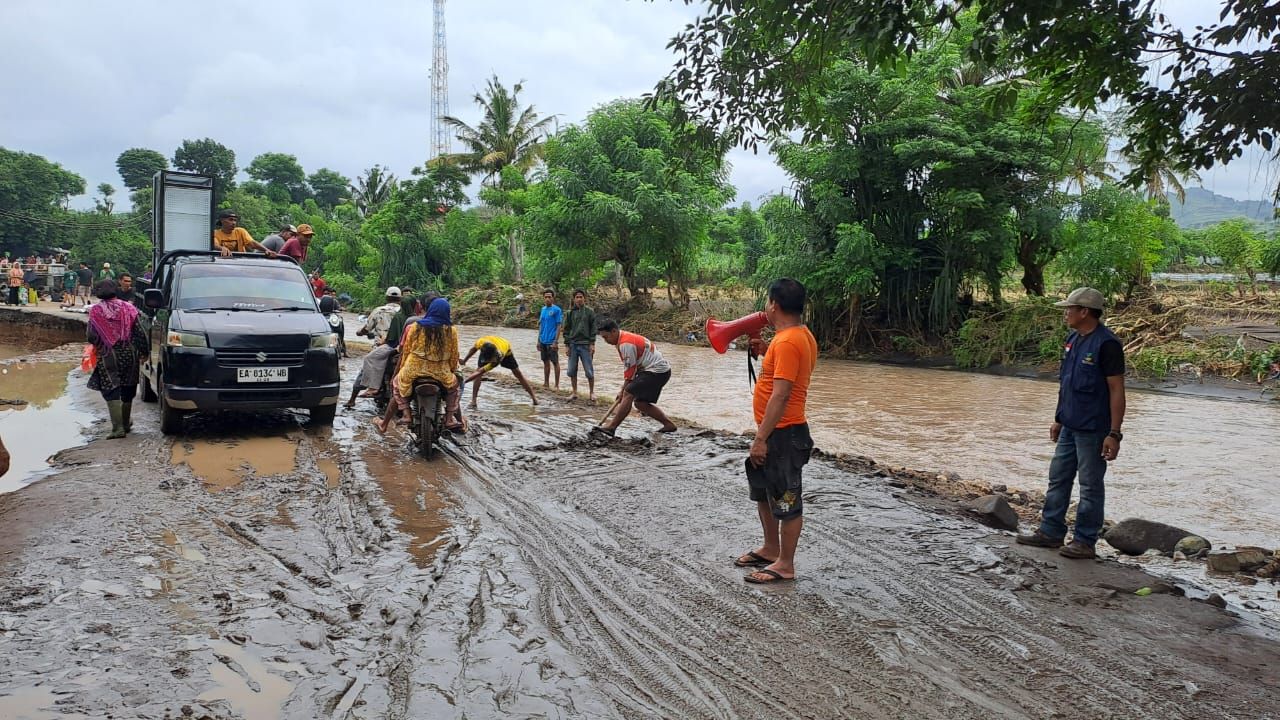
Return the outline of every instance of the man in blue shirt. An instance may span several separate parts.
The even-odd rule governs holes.
[[[1105,492],[1103,482],[1108,462],[1117,459],[1122,438],[1121,428],[1126,409],[1123,348],[1114,334],[1101,323],[1104,299],[1101,293],[1091,288],[1078,288],[1056,306],[1064,308],[1064,321],[1072,331],[1066,341],[1061,365],[1058,403],[1049,435],[1057,445],[1049,470],[1049,478],[1040,527],[1032,533],[1017,536],[1017,543],[1059,549],[1059,554],[1070,559],[1089,559],[1097,556],[1094,547],[1103,524]],[[1067,531],[1066,516],[1074,482],[1079,477],[1079,500],[1072,542],[1062,547]]]
[[[553,290],[547,288],[543,293],[544,305],[540,311],[539,322],[538,348],[544,367],[544,387],[549,389],[552,366],[554,366],[556,389],[560,387],[560,370],[558,358],[558,348],[564,320],[562,308],[554,304],[555,294]]]

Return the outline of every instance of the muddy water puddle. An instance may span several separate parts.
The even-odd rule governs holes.
[[[83,434],[93,424],[94,416],[76,403],[69,382],[83,383],[87,380],[71,362],[34,362],[8,361],[0,364],[0,398],[5,401],[0,407],[0,434],[11,457],[10,470],[0,481],[0,493],[13,491],[39,478],[50,469],[48,458],[61,450],[78,445],[82,442]],[[13,350],[12,346],[0,345],[0,355]],[[29,348],[20,348],[25,354]]]
[[[216,641],[209,644],[216,659],[207,666],[215,686],[199,695],[197,699],[203,701],[226,700],[240,716],[252,720],[257,719],[268,720],[280,717],[283,706],[293,692],[294,684],[270,669],[267,661],[251,653],[249,649],[226,641]],[[287,672],[306,672],[298,666],[291,666]],[[282,664],[269,663],[273,666]]]
[[[184,464],[214,493],[235,487],[248,477],[257,476],[288,475],[297,469],[297,439],[289,437],[248,437],[228,440],[191,440],[175,443],[171,450],[171,464],[176,465]]]
[[[370,447],[362,457],[368,473],[380,486],[394,518],[398,521],[399,529],[411,537],[408,550],[417,565],[424,568],[431,566],[439,549],[447,542],[453,522],[450,513],[457,508],[449,487],[458,482],[461,475],[458,466],[438,453],[430,460],[425,460],[398,448]]]
[[[825,450],[869,456],[882,463],[934,471],[954,471],[963,476],[1020,489],[1043,490],[1053,446],[1046,437],[1056,401],[1056,384],[1028,379],[862,363],[823,358],[818,365],[808,399],[808,414],[816,441]],[[1107,472],[1107,515],[1113,518],[1139,516],[1176,524],[1220,542],[1274,546],[1280,537],[1280,502],[1273,487],[1280,458],[1280,403],[1241,403],[1201,397],[1130,390],[1122,457]],[[660,351],[674,364],[673,376],[659,403],[669,414],[715,429],[740,432],[754,429],[744,352],[719,355],[707,348],[658,343]],[[541,363],[536,350],[535,330],[474,326],[459,328],[464,349],[482,335],[497,334],[510,340],[522,370],[541,392]],[[615,349],[601,342],[596,347],[597,396],[610,399],[620,387],[621,366]],[[623,431],[650,430],[653,422],[632,418]],[[510,382],[509,372],[498,370],[499,379]],[[486,390],[481,390],[481,408],[486,407]],[[579,375],[580,390],[585,390],[585,377]]]

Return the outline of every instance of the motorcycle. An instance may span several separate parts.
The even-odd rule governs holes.
[[[415,438],[415,445],[422,456],[429,458],[444,428],[446,407],[445,388],[437,381],[425,378],[414,382],[411,404],[412,419],[409,427]]]
[[[330,325],[332,333],[337,336],[337,346],[339,357],[349,357],[345,341],[345,324],[338,310],[338,303],[334,298],[327,296],[320,300],[319,306],[320,310]]]

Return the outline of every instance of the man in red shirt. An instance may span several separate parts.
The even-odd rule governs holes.
[[[765,312],[775,333],[772,343],[752,340],[753,351],[765,350],[760,376],[754,390],[753,411],[758,427],[745,465],[751,499],[757,502],[757,512],[764,534],[764,544],[734,561],[738,567],[759,567],[743,578],[749,583],[763,584],[795,580],[794,557],[803,525],[801,469],[809,460],[813,447],[805,414],[805,401],[818,354],[816,339],[803,323],[806,290],[799,282],[783,277],[770,286]]]
[[[300,265],[306,260],[309,245],[314,234],[313,228],[308,224],[300,224],[297,229],[297,233],[286,241],[279,254],[291,257]]]
[[[318,271],[313,271],[310,276],[310,281],[315,298],[319,299],[323,297],[329,289],[326,282],[321,278]]]
[[[671,367],[650,340],[637,334],[620,330],[617,322],[610,319],[601,319],[596,332],[609,344],[616,346],[624,366],[624,384],[617,396],[612,421],[592,429],[592,434],[601,434],[611,437],[615,434],[616,429],[629,414],[633,406],[644,415],[656,420],[663,425],[658,432],[675,432],[677,428],[656,404],[664,387],[670,379]]]

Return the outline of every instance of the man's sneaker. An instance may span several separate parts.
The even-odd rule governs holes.
[[[1019,544],[1050,548],[1061,548],[1063,545],[1063,538],[1052,538],[1044,534],[1041,530],[1038,529],[1031,534],[1020,534],[1016,536],[1016,542]]]
[[[1064,557],[1072,559],[1093,559],[1097,557],[1096,552],[1094,547],[1078,540],[1074,540],[1070,544],[1060,549],[1059,554]]]

